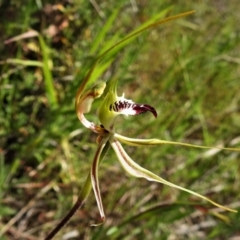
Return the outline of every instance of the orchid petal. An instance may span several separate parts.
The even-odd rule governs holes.
[[[93,100],[100,97],[103,93],[106,86],[106,84],[105,82],[101,82],[85,92],[82,95],[78,96],[78,97],[75,103],[76,111],[77,113],[81,112],[82,113],[87,113],[90,111]]]
[[[114,128],[114,122],[116,117],[121,114],[126,115],[137,115],[142,114],[147,112],[151,112],[155,117],[157,117],[157,113],[155,109],[151,106],[147,104],[140,104],[136,103],[131,100],[124,97],[124,94],[120,97],[117,96],[117,90],[116,92],[117,84],[117,80],[115,79],[111,79],[113,80],[110,80],[103,94],[103,98],[104,98],[98,112],[99,119],[101,123],[107,131],[113,132]]]
[[[106,86],[106,82],[105,84],[104,82],[97,85],[85,92],[80,96],[77,98],[75,103],[75,107],[77,114],[78,117],[81,122],[86,128],[90,129],[94,132],[98,133],[99,126],[89,121],[85,118],[84,113],[88,113],[91,109],[92,104],[95,99],[100,97],[104,91],[104,90]]]
[[[155,117],[157,117],[157,113],[155,109],[151,106],[147,104],[139,104],[135,103],[131,100],[125,99],[121,100],[119,100],[115,102],[109,106],[109,110],[120,114],[129,115],[137,115],[145,113],[149,111],[152,112]]]
[[[178,145],[187,147],[191,147],[205,149],[210,149],[217,148],[215,149],[225,150],[236,151],[240,152],[240,149],[238,148],[230,148],[215,146],[205,146],[192,144],[177,142],[164,140],[158,139],[139,139],[126,137],[116,133],[113,136],[121,142],[126,144],[129,145],[134,146],[153,145],[160,145],[165,144],[174,145]]]
[[[98,174],[98,167],[100,162],[102,150],[104,149],[105,145],[108,140],[108,136],[107,138],[102,138],[101,142],[100,142],[95,156],[93,162],[91,170],[91,180],[93,189],[97,203],[101,218],[101,222],[97,224],[92,224],[92,226],[97,226],[101,224],[105,221],[105,216],[103,207],[102,202],[99,185]]]
[[[165,184],[171,187],[176,188],[194,195],[205,200],[218,207],[232,212],[238,212],[227,207],[221,205],[213,201],[206,197],[195,192],[182,187],[169,182],[156,175],[155,174],[140,166],[131,159],[128,155],[123,148],[121,144],[116,138],[112,137],[110,140],[110,143],[114,150],[120,162],[125,170],[131,175],[140,178],[144,178],[150,181],[154,181],[160,183]]]

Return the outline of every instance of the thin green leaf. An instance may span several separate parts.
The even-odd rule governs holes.
[[[30,66],[28,67],[33,66],[41,67],[43,66],[42,62],[31,60],[15,59],[7,59],[6,62],[7,63],[21,65],[26,66]]]
[[[92,45],[90,52],[92,54],[96,52],[97,48],[99,48],[101,43],[105,37],[107,33],[113,24],[113,23],[117,16],[120,8],[116,8],[112,13],[110,17],[109,17],[107,21],[104,25],[100,32],[95,39]]]
[[[126,37],[118,42],[108,49],[102,54],[97,58],[93,65],[90,69],[86,76],[83,80],[79,88],[78,89],[75,100],[75,104],[76,110],[77,112],[77,109],[78,103],[81,98],[82,94],[83,94],[84,90],[89,82],[93,72],[98,63],[102,60],[104,56],[105,56],[114,49],[120,45],[125,43],[128,40],[134,37],[148,29],[150,29],[157,26],[170,21],[174,20],[178,18],[184,17],[191,14],[195,12],[196,11],[190,11],[184,13],[162,19],[153,23],[149,24],[146,26],[130,34]]]
[[[105,45],[101,47],[99,54],[101,55],[106,51],[118,41],[120,37],[120,32],[118,32],[114,34],[115,35],[111,37],[111,39],[106,40],[104,44]]]
[[[44,79],[46,90],[47,97],[49,101],[50,105],[50,107],[55,107],[58,105],[57,100],[56,93],[54,87],[53,79],[51,70],[49,66],[50,58],[47,46],[42,36],[39,34],[38,36],[40,45],[42,50],[43,62],[43,67],[42,65],[43,71]]]
[[[8,59],[7,62],[10,63],[18,64],[26,66],[35,66],[42,67],[43,71],[45,85],[46,89],[46,93],[49,103],[50,107],[56,107],[58,104],[56,94],[54,87],[52,73],[49,64],[51,60],[50,58],[48,49],[46,44],[43,38],[38,32],[34,30],[31,30],[27,32],[22,34],[21,34],[9,39],[4,42],[6,44],[28,38],[37,37],[38,37],[40,46],[41,47],[43,60],[42,63],[37,61],[26,60],[14,59]]]
[[[172,7],[169,7],[165,9],[153,16],[148,20],[135,29],[124,38],[125,39],[121,44],[113,48],[111,52],[112,55],[116,55],[120,50],[129,44],[133,41],[135,40],[139,33],[141,33],[149,28],[147,27],[150,26],[152,24],[157,23],[158,20],[159,19],[164,17],[169,11]],[[158,23],[160,24],[162,23]],[[158,24],[156,25],[157,26]]]

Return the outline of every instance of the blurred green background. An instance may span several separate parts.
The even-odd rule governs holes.
[[[116,128],[119,133],[135,138],[156,138],[212,146],[240,147],[240,9],[238,0],[190,1],[186,4],[179,1],[135,0],[104,1],[70,0],[49,1],[39,0],[26,1],[2,0],[0,4],[0,102],[0,225],[1,239],[26,239],[33,240],[43,238],[71,208],[89,171],[96,148],[96,135],[83,127],[77,118],[74,108],[74,97],[82,79],[98,55],[145,22],[195,9],[195,14],[158,27],[142,34],[124,48],[107,56],[98,66],[92,80],[119,78],[119,96],[124,92],[126,97],[140,103],[147,103],[155,107],[159,115],[156,120],[149,113],[135,117],[119,117]],[[238,239],[240,235],[240,213],[226,213],[186,193],[155,183],[127,176],[111,150],[99,170],[100,186],[107,220],[104,225],[94,228],[89,225],[98,221],[99,215],[94,195],[91,194],[86,204],[61,231],[55,239],[119,239],[123,240],[142,239]],[[224,205],[240,211],[240,177],[239,152],[212,150],[207,151],[166,145],[157,147],[125,148],[131,157],[138,163],[169,181],[198,192]],[[87,118],[97,123],[96,113],[99,102],[97,100]]]

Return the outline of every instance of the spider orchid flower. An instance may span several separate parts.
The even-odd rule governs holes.
[[[78,115],[83,124],[94,132],[98,134],[97,142],[98,144],[98,148],[92,165],[90,174],[91,182],[98,206],[101,218],[100,224],[104,222],[105,216],[100,191],[98,176],[98,169],[101,158],[101,154],[107,143],[109,143],[113,149],[119,161],[125,170],[127,172],[131,175],[138,178],[144,178],[148,180],[164,184],[184,191],[199,197],[207,201],[220,208],[234,212],[236,211],[221,205],[200,194],[167,181],[137,164],[131,158],[124,149],[121,143],[133,146],[153,145],[170,144],[201,148],[212,148],[205,146],[201,146],[184,143],[165,141],[158,139],[138,139],[126,137],[116,133],[114,127],[114,123],[117,116],[122,114],[135,116],[143,113],[150,112],[157,118],[157,112],[153,107],[147,104],[139,104],[125,98],[123,93],[122,97],[117,96],[117,80],[113,80],[108,83],[108,85],[101,83],[89,90],[84,94],[79,108],[82,112],[78,111]],[[84,116],[85,111],[89,111],[95,96],[100,98],[100,94],[103,99],[98,112],[99,119],[101,124],[96,126],[92,123],[88,122]],[[233,148],[228,150],[234,150]],[[99,224],[94,224],[95,226]]]
[[[110,51],[119,46],[126,44],[127,40],[133,39],[137,35],[148,29],[154,28],[159,25],[194,13],[196,11],[190,11],[177,15],[168,17],[149,24],[139,30],[134,31],[126,37],[108,49],[98,57],[83,80],[77,92],[75,102],[75,107],[78,118],[85,127],[97,134],[97,141],[98,147],[94,157],[90,172],[87,178],[76,203],[70,210],[66,216],[59,223],[49,234],[44,240],[51,240],[69,220],[73,215],[85,202],[92,188],[94,192],[101,218],[100,224],[105,221],[105,215],[101,197],[98,176],[98,171],[99,165],[103,159],[105,154],[110,147],[112,147],[119,161],[125,170],[131,175],[138,178],[144,178],[148,180],[164,184],[174,188],[176,188],[194,195],[218,207],[235,213],[236,211],[221,205],[195,192],[172,183],[162,178],[142,167],[132,160],[122,146],[122,143],[133,146],[142,146],[167,144],[178,145],[189,147],[203,148],[208,149],[212,147],[194,145],[185,143],[175,142],[156,139],[138,139],[126,137],[116,133],[114,126],[115,120],[118,115],[128,115],[133,116],[150,112],[157,118],[157,112],[153,107],[147,104],[139,104],[125,98],[124,93],[120,98],[117,94],[117,80],[112,80],[107,83],[102,82],[87,90],[86,89],[92,82],[91,76],[97,65]],[[102,101],[98,110],[98,115],[100,124],[95,124],[87,120],[85,114],[91,110],[92,102],[99,97]],[[240,149],[232,148],[219,148],[234,151],[240,151]],[[93,224],[93,226],[97,226],[99,224]]]

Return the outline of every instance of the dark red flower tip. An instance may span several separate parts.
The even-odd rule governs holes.
[[[157,113],[155,109],[151,106],[147,104],[139,104],[135,103],[130,100],[119,100],[121,101],[116,101],[115,103],[110,105],[109,110],[112,111],[127,115],[137,115],[142,114],[148,112],[152,112],[156,119],[157,115]]]
[[[145,113],[149,111],[150,112],[153,114],[156,119],[157,117],[157,113],[155,109],[156,108],[154,108],[151,106],[147,104],[133,104],[133,110],[137,111],[136,112],[136,115]]]

